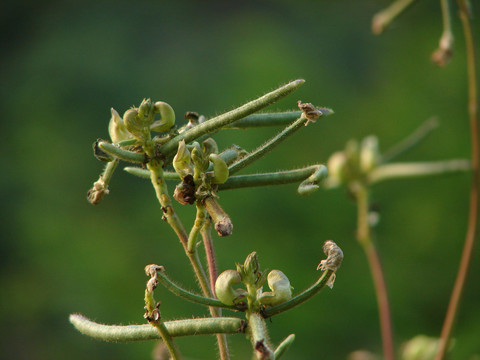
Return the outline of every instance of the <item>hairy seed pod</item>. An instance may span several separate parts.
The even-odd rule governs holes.
[[[223,303],[227,305],[232,305],[237,304],[244,300],[245,300],[247,294],[246,290],[240,288],[234,289],[233,285],[239,284],[241,281],[241,276],[237,271],[233,270],[226,270],[219,275],[215,283],[215,292],[218,299]]]

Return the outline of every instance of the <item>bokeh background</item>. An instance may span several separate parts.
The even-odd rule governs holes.
[[[342,149],[347,140],[377,134],[383,150],[390,148],[432,116],[437,116],[442,126],[399,161],[421,161],[468,157],[470,148],[467,120],[465,55],[461,28],[454,5],[453,28],[456,38],[454,58],[446,68],[438,68],[429,61],[441,33],[440,3],[433,1],[418,2],[380,38],[370,32],[371,16],[390,1],[155,1],[4,1],[0,4],[1,48],[0,62],[2,147],[0,271],[0,358],[5,359],[150,359],[154,342],[126,344],[103,343],[79,334],[68,322],[68,315],[76,311],[103,323],[143,323],[144,265],[151,263],[164,264],[172,276],[188,288],[196,289],[189,265],[174,234],[161,219],[161,212],[149,183],[118,170],[110,186],[111,193],[97,208],[86,202],[86,192],[103,167],[92,155],[91,144],[96,138],[106,137],[111,106],[121,113],[146,97],[171,103],[181,124],[185,111],[196,111],[208,117],[226,111],[293,79],[302,77],[308,81],[297,92],[273,106],[269,110],[294,110],[297,100],[333,108],[337,114],[311,125],[254,166],[252,170],[271,171],[326,161],[330,153]],[[344,249],[345,259],[333,290],[325,289],[319,296],[295,310],[275,317],[269,325],[275,344],[292,332],[297,336],[285,359],[345,359],[353,350],[364,349],[381,354],[381,347],[376,302],[367,262],[354,237],[356,208],[343,190],[321,190],[305,198],[297,195],[295,185],[263,189],[247,189],[221,194],[220,202],[232,217],[235,228],[231,238],[215,238],[220,270],[229,269],[255,249],[263,268],[279,268],[287,274],[296,290],[304,289],[317,278],[316,266],[323,257],[321,246],[326,239],[333,239]],[[397,347],[419,333],[438,337],[454,280],[466,229],[470,178],[467,173],[439,177],[385,182],[375,187],[372,196],[382,218],[375,232],[389,288]],[[480,352],[480,257],[477,248],[457,323],[451,359],[471,359]],[[225,131],[216,138],[221,148],[234,143],[250,150],[276,132],[274,128],[251,131]],[[158,289],[165,319],[206,315],[204,309]],[[212,336],[177,340],[186,359],[212,359],[215,340]],[[229,336],[234,359],[249,359],[252,350],[248,341],[241,335]],[[188,225],[193,221],[194,208],[177,205],[177,210]],[[474,22],[475,35],[480,34],[478,18]]]

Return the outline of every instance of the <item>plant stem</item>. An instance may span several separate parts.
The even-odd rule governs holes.
[[[394,20],[402,13],[411,5],[417,0],[397,0],[392,3],[386,8],[374,15],[372,22],[372,32],[377,35],[381,34],[391,23]]]
[[[197,211],[195,220],[189,235],[187,248],[188,252],[192,252],[196,251],[196,241],[198,234],[200,231],[205,222],[206,218],[206,212],[205,207],[200,203],[202,202],[197,201],[196,204]]]
[[[388,150],[382,155],[381,162],[383,163],[387,163],[418,144],[434,131],[438,126],[438,121],[436,117],[432,117],[427,120],[418,127],[415,131],[402,141],[393,147]]]
[[[137,325],[105,325],[94,322],[79,314],[71,314],[70,321],[75,327],[79,331],[84,334],[100,340],[118,342],[122,342],[141,341],[159,339],[160,337],[156,329],[149,324]],[[166,328],[172,337],[200,335],[210,335],[218,333],[232,334],[245,332],[245,321],[239,318],[225,317],[220,318],[202,318],[178,320],[164,322]]]
[[[258,359],[265,360],[271,360],[275,358],[274,352],[271,345],[265,321],[261,314],[257,312],[247,312],[247,321],[248,333],[254,349],[254,353]]]
[[[357,216],[357,239],[364,250],[368,261],[373,278],[378,305],[384,357],[387,360],[395,360],[392,329],[391,320],[387,290],[379,255],[371,238],[371,233],[368,218],[369,209],[368,192],[364,184],[356,183],[351,187],[356,199],[358,215]]]
[[[294,183],[302,181],[307,179],[319,169],[323,170],[322,176],[326,178],[327,172],[325,165],[313,165],[301,169],[255,174],[241,175],[229,177],[226,182],[217,186],[220,191],[240,188],[264,186],[279,185]]]
[[[98,147],[105,152],[118,158],[125,161],[139,163],[144,163],[148,160],[144,154],[134,152],[126,150],[104,141],[98,142]]]
[[[396,163],[381,165],[374,169],[368,176],[367,182],[368,180],[369,185],[387,180],[408,177],[416,177],[427,176],[450,173],[453,172],[460,172],[469,171],[471,167],[470,161],[462,159],[453,159],[455,160],[425,162],[403,163]]]
[[[195,252],[193,253],[188,251],[188,236],[184,227],[174,210],[168,192],[167,186],[163,174],[162,163],[155,159],[152,159],[147,165],[148,170],[150,170],[151,180],[165,217],[168,223],[176,233],[191,263],[200,286],[205,296],[211,296],[211,292],[209,288],[204,270],[198,258],[198,254]]]
[[[262,109],[295,91],[300,86],[306,81],[299,79],[291,82],[271,92],[266,94],[231,111],[218,116],[196,126],[188,130],[177,136],[162,146],[161,146],[159,150],[161,154],[166,157],[176,151],[178,147],[178,143],[183,140],[188,143],[202,136],[216,131],[236,121]]]
[[[267,318],[276,315],[280,313],[291,309],[303,303],[311,298],[324,288],[330,278],[334,273],[334,271],[329,269],[324,271],[317,281],[314,284],[291,299],[279,305],[267,308],[262,311],[263,318]]]
[[[175,343],[174,343],[173,339],[166,326],[164,322],[160,320],[161,321],[149,321],[150,324],[156,329],[167,348],[171,357],[172,360],[178,360],[182,359],[182,358]]]
[[[444,358],[446,353],[454,322],[458,310],[458,306],[462,294],[471,260],[476,236],[478,231],[477,227],[478,215],[478,186],[480,178],[479,171],[479,152],[478,119],[478,104],[476,74],[476,57],[475,57],[473,36],[469,19],[468,3],[463,0],[459,0],[460,16],[462,23],[466,46],[468,79],[468,108],[470,129],[471,143],[472,180],[470,198],[468,226],[464,246],[461,257],[460,264],[444,322],[439,343],[439,347],[434,360],[440,360]]]
[[[218,276],[218,272],[217,267],[213,241],[211,233],[211,221],[208,219],[204,224],[201,230],[201,233],[204,245],[207,260],[210,282],[210,286],[212,290],[214,297],[216,297],[215,290],[214,292],[215,287],[215,283]]]
[[[307,117],[301,116],[277,135],[273,137],[264,144],[241,159],[233,164],[229,168],[229,174],[232,175],[260,158],[272,150],[282,142],[298,130],[304,126],[307,121]]]
[[[235,306],[226,305],[217,299],[213,298],[209,298],[197,295],[184,289],[178,285],[173,282],[164,271],[158,271],[158,279],[162,284],[166,288],[173,293],[189,301],[208,306],[228,308],[232,310],[238,310]]]
[[[291,111],[289,112],[269,113],[265,113],[253,114],[235,122],[227,127],[225,128],[239,129],[254,128],[261,127],[284,126],[289,124],[301,116],[302,112],[300,111]],[[321,112],[323,116],[333,114],[333,110],[326,108],[318,108]]]
[[[295,339],[295,335],[293,334],[291,334],[281,342],[275,350],[274,354],[275,356],[275,360],[278,360],[288,349],[291,345]]]

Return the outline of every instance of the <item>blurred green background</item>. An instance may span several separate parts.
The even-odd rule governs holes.
[[[111,107],[122,113],[146,97],[171,103],[181,123],[185,111],[196,111],[208,117],[226,111],[297,77],[308,80],[298,91],[269,109],[274,110],[294,109],[298,100],[334,108],[336,114],[308,127],[253,167],[257,170],[271,171],[326,161],[330,153],[342,149],[347,140],[377,133],[383,151],[396,144],[431,116],[438,116],[441,126],[419,146],[399,159],[405,162],[469,157],[464,44],[459,20],[453,15],[456,53],[449,66],[439,69],[430,62],[430,54],[437,46],[441,30],[440,4],[435,1],[419,2],[381,37],[372,36],[369,24],[374,13],[388,5],[389,1],[247,1],[239,2],[161,1],[9,1],[0,4],[1,34],[1,111],[3,167],[1,179],[1,234],[0,358],[5,359],[149,359],[154,343],[117,344],[100,342],[79,334],[68,322],[68,315],[76,311],[103,323],[143,323],[144,266],[149,263],[164,264],[174,278],[189,288],[196,289],[188,262],[172,231],[161,220],[161,213],[150,184],[118,170],[111,184],[111,193],[97,208],[86,202],[86,192],[104,166],[92,156],[91,145],[95,139],[106,136]],[[381,353],[376,301],[366,260],[354,237],[356,209],[343,190],[321,190],[305,198],[297,195],[295,185],[263,189],[248,189],[222,193],[220,201],[233,220],[235,228],[232,237],[214,240],[221,270],[228,269],[256,249],[263,268],[279,268],[287,274],[296,290],[304,289],[317,278],[316,266],[323,257],[321,246],[326,239],[333,239],[344,249],[345,259],[333,290],[325,289],[319,296],[295,310],[278,316],[269,324],[275,344],[292,332],[298,337],[285,359],[345,359],[349,353],[360,348]],[[418,334],[439,335],[456,272],[466,229],[470,178],[467,173],[430,178],[393,181],[376,186],[372,195],[382,218],[375,232],[389,288],[397,346]],[[480,352],[480,259],[477,248],[457,323],[452,359],[469,359]],[[221,132],[216,140],[222,148],[233,142],[250,150],[275,133],[274,129]],[[159,290],[165,319],[206,315],[204,309]],[[213,359],[213,336],[177,340],[186,359]],[[251,348],[244,336],[229,336],[234,359],[250,359]],[[177,210],[188,225],[193,221],[194,208],[177,205]],[[477,18],[474,22],[477,50],[480,26]]]

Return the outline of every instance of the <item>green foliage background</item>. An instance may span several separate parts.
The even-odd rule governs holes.
[[[307,84],[270,110],[294,109],[297,100],[334,108],[337,114],[311,125],[255,166],[257,170],[285,169],[325,161],[332,152],[342,149],[347,140],[377,133],[383,150],[397,143],[431,116],[438,116],[442,126],[418,147],[398,160],[436,160],[469,156],[465,57],[460,22],[453,16],[457,52],[448,67],[439,69],[428,60],[436,46],[441,32],[440,4],[436,2],[419,2],[384,35],[376,38],[370,31],[371,16],[389,1],[245,1],[241,2],[151,1],[7,1],[0,4],[2,43],[0,70],[2,146],[0,275],[0,357],[6,359],[148,359],[154,343],[114,344],[94,341],[76,332],[68,322],[68,314],[78,311],[102,323],[143,323],[144,265],[151,263],[163,264],[175,279],[192,289],[196,287],[186,258],[172,231],[161,220],[161,213],[149,183],[118,171],[111,185],[111,193],[99,207],[92,207],[84,197],[103,166],[92,157],[91,144],[98,137],[106,138],[111,106],[121,113],[146,97],[171,103],[180,121],[187,110],[211,116],[229,109],[294,78],[306,78]],[[215,238],[220,270],[231,268],[255,249],[264,268],[284,270],[297,291],[309,285],[318,275],[314,268],[323,257],[321,246],[325,239],[333,239],[344,249],[345,259],[333,291],[328,289],[300,308],[274,318],[269,327],[275,344],[292,332],[298,336],[286,359],[345,359],[349,352],[362,348],[381,353],[375,295],[367,264],[354,236],[355,207],[342,190],[321,191],[304,198],[297,195],[295,186],[223,192],[220,201],[234,221],[234,234],[226,239]],[[466,228],[470,177],[466,174],[411,180],[393,181],[376,186],[372,196],[382,215],[376,234],[390,293],[397,345],[419,333],[438,337],[456,272]],[[479,256],[477,248],[456,328],[452,359],[470,359],[480,353]],[[217,137],[220,147],[235,143],[250,150],[273,133],[272,128],[255,131],[226,131]],[[205,310],[158,290],[165,319],[205,315]],[[177,340],[187,359],[211,359],[214,337]],[[241,335],[230,337],[234,359],[250,358],[250,344]],[[187,223],[193,221],[193,208],[178,205],[177,210]],[[478,50],[480,27],[476,18],[474,28]]]

